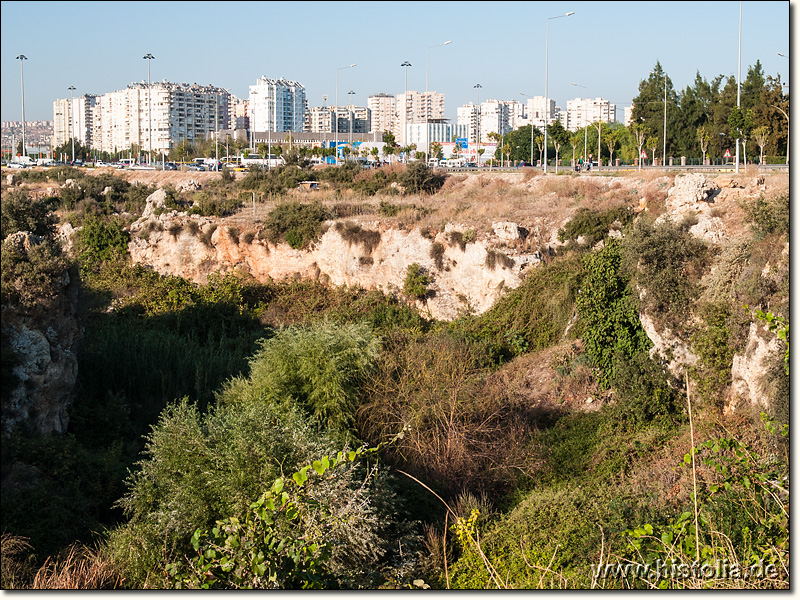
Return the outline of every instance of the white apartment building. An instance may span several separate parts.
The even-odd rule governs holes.
[[[395,129],[393,130],[397,143],[401,145],[407,145],[414,142],[410,141],[407,136],[409,130],[407,125],[415,123],[422,123],[445,119],[444,95],[435,91],[419,92],[410,90],[397,96],[397,106],[396,111],[398,116]]]
[[[439,119],[427,122],[409,123],[406,128],[406,135],[407,143],[400,146],[416,145],[416,150],[420,152],[425,152],[430,143],[437,142],[443,144],[451,143],[458,138],[466,137],[467,131],[467,127],[460,125],[450,123],[443,119]]]
[[[195,84],[178,84],[164,81],[150,84],[144,83],[132,83],[124,90],[107,93],[100,97],[95,115],[99,115],[99,126],[94,129],[99,132],[92,144],[104,152],[115,152],[129,149],[136,144],[142,152],[152,151],[156,153],[166,152],[183,140],[192,141],[205,139],[211,132],[228,128],[229,115],[228,104],[229,93],[224,89],[212,86],[202,86]]]
[[[333,128],[334,112],[332,108],[323,106],[324,107],[312,107],[306,111],[304,126],[304,131],[314,133],[333,132]]]
[[[480,113],[476,109],[476,105],[472,103],[457,108],[457,123],[467,128],[467,138],[472,142],[476,141],[476,126],[480,125],[480,143],[487,143],[492,141],[489,137],[489,133],[496,133],[502,136],[519,127],[527,124],[523,116],[524,115],[522,103],[515,101],[488,100],[480,103]]]
[[[312,107],[306,111],[304,132],[313,133],[337,133],[336,124],[338,127],[339,141],[347,141],[347,136],[350,132],[359,134],[370,132],[372,119],[371,110],[367,107],[349,105],[337,107]]]
[[[299,132],[303,131],[304,120],[307,104],[304,86],[297,82],[282,78],[278,79],[272,79],[261,76],[254,85],[249,86],[248,111],[251,127],[255,131],[274,131],[278,132],[293,131]]]
[[[78,97],[59,99],[53,102],[54,127],[51,145],[54,149],[69,141],[72,137],[82,145],[92,147],[97,147],[96,141],[98,132],[98,121],[99,113],[97,109],[98,101],[98,95],[83,95]]]
[[[613,123],[616,119],[616,105],[612,104],[607,100],[598,97],[593,99],[587,98],[586,99],[578,98],[567,101],[566,116],[566,120],[562,121],[566,129],[570,131],[576,131],[590,124],[598,122],[609,123]]]
[[[556,105],[555,101],[551,98],[547,103],[544,96],[535,96],[527,99],[526,104],[527,120],[526,125],[531,124],[535,127],[541,129],[546,126],[545,116],[547,115],[549,124],[558,119],[559,110]],[[549,111],[546,110],[549,103]]]
[[[370,111],[370,132],[375,132],[394,131],[396,126],[397,118],[397,99],[392,95],[384,93],[379,93],[369,97],[367,103],[367,107]]]

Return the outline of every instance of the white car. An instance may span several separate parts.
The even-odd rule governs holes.
[[[17,169],[21,169],[26,167],[26,165],[22,163],[16,162],[9,162],[6,166],[9,168]]]

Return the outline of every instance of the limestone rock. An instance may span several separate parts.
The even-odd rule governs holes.
[[[756,407],[768,408],[761,385],[762,379],[766,376],[775,357],[781,353],[783,342],[773,335],[767,334],[762,326],[755,322],[750,325],[747,344],[743,355],[734,355],[731,372],[733,390],[741,399]],[[735,411],[737,405],[731,404],[730,410]]]

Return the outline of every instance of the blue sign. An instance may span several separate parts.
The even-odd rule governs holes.
[[[456,138],[455,140],[455,144],[459,147],[463,149],[467,149],[468,145],[467,138]]]

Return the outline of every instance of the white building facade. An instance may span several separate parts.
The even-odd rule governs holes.
[[[285,79],[271,79],[263,76],[257,80],[256,84],[249,87],[249,101],[248,116],[250,120],[251,128],[255,131],[299,132],[303,131],[304,119],[307,106],[305,88],[298,82]]]
[[[215,131],[228,128],[229,118],[228,100],[230,95],[226,90],[212,86],[200,86],[196,84],[178,84],[164,81],[150,84],[136,83],[129,85],[126,89],[108,93],[96,98],[94,106],[91,111],[92,122],[90,126],[92,133],[90,146],[105,152],[119,152],[129,150],[136,145],[141,152],[165,153],[182,141],[193,142],[203,140]]]
[[[407,125],[443,120],[445,116],[445,96],[435,91],[419,92],[410,90],[402,94],[398,95],[396,104],[397,120],[396,126],[393,132],[398,143],[403,146],[414,142],[407,137],[409,130]]]
[[[616,105],[612,104],[607,100],[598,97],[593,99],[587,98],[586,99],[578,98],[567,101],[566,115],[566,119],[564,123],[565,128],[570,131],[576,131],[596,122],[609,123],[616,121]]]
[[[382,93],[368,97],[367,106],[370,112],[370,132],[393,132],[397,125],[397,100],[394,95]]]

